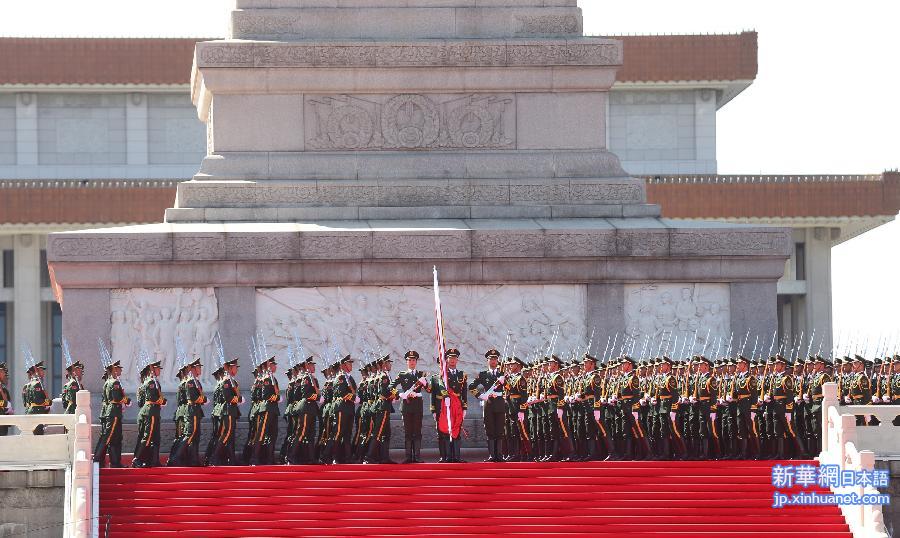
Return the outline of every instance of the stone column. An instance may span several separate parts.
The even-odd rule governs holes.
[[[18,93],[16,103],[16,137],[17,165],[38,165],[38,133],[37,110],[37,98],[35,93]]]
[[[83,289],[73,288],[65,290],[63,306],[63,332],[68,340],[73,359],[78,360],[85,364],[84,379],[85,388],[95,394],[100,391],[102,370],[100,365],[97,339],[102,336],[109,346],[110,326],[110,289]],[[100,398],[93,398],[92,404],[96,407],[99,403]]]
[[[145,165],[149,164],[148,143],[148,101],[145,94],[137,93],[131,93],[126,96],[126,125],[127,159],[127,165]]]
[[[713,174],[717,172],[716,157],[716,91],[709,89],[695,91],[695,153],[697,164],[696,173],[709,173]]]
[[[230,359],[236,356],[241,358],[239,374],[238,379],[242,386],[249,387],[252,368],[248,355],[248,347],[250,339],[254,334],[256,329],[256,289],[252,287],[224,287],[215,289],[218,304],[219,320],[219,329],[226,357]]]
[[[595,328],[595,341],[593,347],[596,353],[602,354],[605,343],[605,335],[614,335],[622,332],[625,328],[624,295],[624,285],[620,283],[612,284],[587,284],[587,291],[586,326],[588,334]],[[598,337],[604,340],[598,342]],[[601,361],[603,357],[598,357]]]
[[[777,327],[777,304],[773,299],[776,295],[776,284],[772,282],[736,282],[730,284],[731,331],[734,335],[735,342],[740,342],[746,335],[749,328],[751,341],[759,334],[760,347],[764,345],[767,349],[771,342],[773,332]],[[752,349],[745,349],[745,353],[751,353]]]
[[[12,383],[11,391],[14,399],[20,400],[21,389],[26,380],[26,375],[20,346],[26,343],[30,346],[37,361],[44,359],[41,332],[42,325],[40,283],[40,246],[39,235],[23,234],[14,237],[14,252],[13,327],[14,331],[13,346],[8,349],[8,356],[13,359],[10,364]]]
[[[832,301],[831,278],[831,251],[832,241],[830,228],[819,227],[806,230],[805,251],[806,260],[805,267],[806,294],[805,301],[806,335],[812,334],[812,330],[816,329],[816,339],[825,338],[822,347],[823,353],[832,349]],[[818,344],[814,345],[818,350]]]

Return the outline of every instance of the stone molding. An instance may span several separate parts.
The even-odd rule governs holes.
[[[534,219],[504,220],[364,221],[310,224],[280,224],[271,232],[253,231],[255,224],[156,225],[128,228],[116,233],[101,230],[52,234],[48,241],[48,258],[51,262],[86,261],[295,260],[388,259],[392,260],[534,258],[646,257],[787,256],[792,245],[788,229],[720,226],[703,229],[681,229],[670,227],[662,219],[572,219],[567,221]],[[644,226],[637,229],[630,221],[641,220]]]
[[[273,208],[296,207],[398,207],[553,204],[594,205],[641,204],[645,202],[644,186],[639,179],[588,179],[565,180],[432,180],[410,181],[374,180],[320,180],[251,182],[189,181],[178,184],[177,208]]]
[[[402,42],[380,41],[287,42],[267,43],[236,41],[210,41],[197,43],[195,56],[196,68],[227,68],[250,67],[258,68],[317,67],[454,67],[481,66],[504,67],[529,66],[620,66],[623,62],[623,43],[617,40],[587,37],[574,39],[486,40],[435,40]]]
[[[351,8],[313,7],[267,9],[248,8],[231,11],[231,37],[238,39],[267,40],[285,40],[343,38],[390,38],[395,39],[412,38],[573,37],[583,34],[581,10],[575,6],[563,7],[553,6],[531,7],[509,6],[475,7],[410,7],[406,6],[374,7],[355,6]]]

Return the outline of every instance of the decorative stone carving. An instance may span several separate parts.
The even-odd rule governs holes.
[[[364,352],[390,353],[395,360],[395,368],[402,368],[402,355],[408,349],[416,349],[421,355],[420,368],[434,373],[434,297],[432,288],[415,286],[387,287],[364,286],[360,287],[337,287],[258,289],[256,303],[258,328],[265,337],[269,350],[284,361],[293,330],[299,331],[307,355],[315,355],[319,365],[335,356],[331,347],[335,345],[339,353],[351,353],[359,360]],[[526,359],[537,345],[545,345],[556,328],[560,326],[560,337],[556,349],[559,354],[585,342],[586,287],[581,285],[504,285],[490,286],[461,285],[441,287],[441,295],[447,345],[461,349],[461,368],[472,373],[484,367],[483,353],[492,346],[502,350],[508,331],[512,331],[517,355]]]
[[[307,133],[307,147],[316,150],[376,150],[461,149],[500,149],[513,147],[514,141],[508,134],[506,112],[507,105],[515,101],[511,94],[498,95],[430,96],[418,94],[400,94],[396,95],[365,95],[306,96],[306,107],[314,121]]]
[[[56,259],[68,261],[73,261],[103,259],[135,260],[150,259],[167,259],[171,257],[172,249],[172,237],[124,235],[120,237],[98,237],[94,238],[60,237],[54,239],[49,248],[50,254]]]
[[[200,357],[204,368],[202,381],[205,388],[211,392],[214,382],[211,376],[215,354],[212,338],[218,329],[218,305],[213,288],[166,288],[154,289],[135,288],[110,290],[112,358],[120,361],[123,367],[122,382],[127,391],[135,390],[139,381],[137,361],[141,349],[145,349],[155,360],[161,361],[162,367],[160,381],[164,391],[173,391],[177,388],[176,367],[176,337],[181,339],[189,357]]]
[[[722,353],[727,346],[730,333],[730,297],[728,284],[693,284],[666,283],[662,284],[630,284],[625,286],[625,309],[627,338],[634,343],[637,354],[646,345],[650,355],[656,356],[659,350],[668,351],[673,358],[682,358],[692,352],[690,346],[694,342],[693,353],[715,354],[717,344]]]
[[[790,236],[785,232],[758,232],[746,230],[729,232],[717,231],[674,231],[671,236],[671,249],[673,255],[681,254],[704,255],[738,255],[749,252],[759,254],[784,255],[789,253],[790,243]]]
[[[517,15],[516,19],[518,26],[516,33],[522,35],[546,35],[569,34],[581,34],[579,17],[572,15],[543,15],[533,16]]]
[[[576,42],[533,40],[529,42],[507,42],[503,40],[480,40],[476,41],[435,43],[426,40],[401,44],[385,43],[369,43],[362,45],[353,42],[315,43],[294,42],[286,43],[255,43],[209,42],[198,43],[198,67],[381,67],[420,66],[505,66],[528,65],[577,65],[608,66],[621,65],[623,58],[623,47],[621,41],[589,38],[584,38]]]

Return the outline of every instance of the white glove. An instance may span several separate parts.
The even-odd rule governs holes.
[[[731,403],[733,400],[732,396],[730,395],[729,394],[726,398],[726,402]]]
[[[355,405],[356,404],[359,404],[361,401],[359,396],[356,396],[354,400]]]
[[[594,420],[599,422],[601,417],[601,411],[597,410],[594,410],[593,412]]]
[[[466,416],[467,412],[466,414],[466,410],[463,410],[463,420],[465,420]]]
[[[764,398],[764,401],[767,403],[771,402],[771,396],[770,394],[766,394]]]
[[[721,405],[725,403],[725,400],[721,398],[717,398],[717,404]]]
[[[794,399],[795,403],[799,403],[801,400],[802,399],[798,396],[794,396]]]
[[[413,391],[408,394],[408,398],[413,398],[411,399],[419,398],[420,396],[420,394],[416,392]]]
[[[655,397],[650,399],[652,400],[650,401],[651,405],[657,405],[658,402],[656,398]]]
[[[277,403],[281,403],[283,401],[283,397],[279,394],[279,396],[277,402]],[[208,400],[207,402],[204,403],[208,403]]]
[[[518,419],[520,422],[524,422],[525,418],[525,413],[523,412],[519,412],[517,415]]]
[[[560,419],[562,419],[563,415],[563,409],[559,408],[557,408],[556,411],[557,417]]]
[[[808,394],[804,394],[803,396],[803,400],[808,403],[809,401],[810,403],[810,396]]]
[[[676,413],[674,412],[671,412],[669,413],[670,417],[670,421],[671,419],[674,423],[676,417]]]
[[[504,375],[500,375],[502,376],[498,377],[497,382],[501,384],[505,383],[505,377]]]
[[[321,396],[321,394],[317,401],[317,403],[322,404],[324,401],[324,396]]]
[[[130,408],[132,405],[132,401],[127,401],[129,402],[125,404],[126,409],[127,408]]]
[[[714,422],[716,419],[716,413],[714,412],[712,413],[711,414],[711,420]]]
[[[755,420],[757,413],[751,411],[751,420]]]
[[[844,399],[845,404],[850,404],[851,402],[851,400],[849,396],[845,396]]]
[[[478,396],[479,399],[483,401],[485,401],[489,399],[491,393],[487,392],[484,393]]]
[[[632,414],[636,422],[637,420],[638,422],[638,413],[634,411],[632,411]]]
[[[874,403],[876,404],[881,402],[881,399],[877,396],[873,396],[872,399],[872,403]]]
[[[418,381],[418,382],[424,386],[426,386],[428,381],[426,377],[422,376],[424,377],[419,378]]]
[[[527,399],[527,403],[532,403],[537,399],[533,396],[529,396]]]
[[[697,402],[697,400],[695,396],[691,396],[689,399],[689,402],[692,403],[692,404]]]
[[[642,406],[646,406],[647,405],[647,401],[645,399],[641,399],[640,401],[640,405]]]
[[[241,396],[239,396],[238,404],[240,404],[244,403],[244,398],[241,394]]]
[[[167,401],[160,406],[162,408],[167,407],[168,403],[168,401]]]

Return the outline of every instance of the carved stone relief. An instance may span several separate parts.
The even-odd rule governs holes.
[[[646,346],[650,351],[644,355],[657,355],[658,350],[669,350],[670,356],[680,358],[690,353],[690,346],[697,334],[693,353],[704,352],[709,355],[714,354],[720,341],[722,350],[727,346],[730,333],[730,299],[729,286],[725,284],[664,283],[660,284],[630,284],[625,286],[625,312],[628,338],[635,343],[635,355]]]
[[[513,94],[445,95],[400,94],[355,96],[343,95],[305,96],[307,124],[307,147],[316,150],[374,150],[393,149],[406,150],[429,149],[499,149],[512,147],[514,143],[514,121],[507,112],[507,108],[514,108]]]
[[[258,328],[265,337],[269,352],[284,360],[294,330],[299,331],[306,355],[314,354],[320,367],[324,357],[334,358],[332,347],[335,343],[340,353],[352,353],[358,362],[364,350],[392,354],[395,371],[403,368],[402,355],[409,348],[421,353],[420,368],[435,372],[434,299],[432,288],[414,286],[392,287],[343,287],[258,289],[256,303]],[[557,326],[561,328],[557,348],[560,352],[585,343],[586,287],[579,285],[459,285],[442,287],[441,296],[447,346],[461,349],[461,369],[471,372],[484,368],[484,352],[492,346],[502,351],[508,330],[512,331],[517,355],[524,358],[537,346],[547,342]]]
[[[580,33],[580,21],[579,17],[572,15],[545,15],[531,16],[517,15],[516,19],[518,26],[516,33],[522,35],[542,35],[565,34],[573,34]]]
[[[218,329],[218,305],[213,288],[166,288],[154,289],[135,288],[112,290],[110,302],[111,314],[111,352],[114,360],[120,360],[123,367],[121,379],[126,391],[136,390],[139,375],[137,360],[141,349],[146,350],[154,359],[162,362],[160,381],[164,391],[173,391],[177,388],[176,367],[176,338],[180,338],[189,357],[200,357],[204,368],[201,380],[205,389],[212,391],[214,381],[211,376],[216,354],[213,344],[213,337]]]

